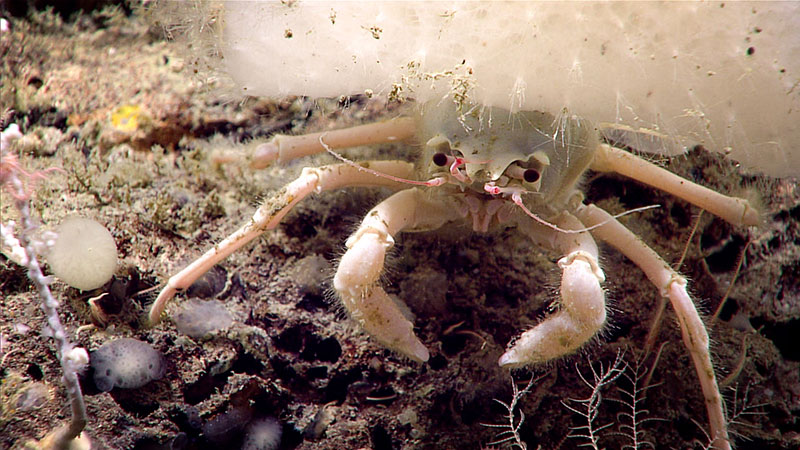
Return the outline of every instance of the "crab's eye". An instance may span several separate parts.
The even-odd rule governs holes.
[[[444,153],[438,152],[433,155],[433,163],[436,165],[441,167],[446,165],[448,161],[448,157]]]
[[[525,170],[523,174],[523,178],[526,182],[531,183],[533,183],[539,180],[540,176],[540,174],[538,170],[529,168]]]

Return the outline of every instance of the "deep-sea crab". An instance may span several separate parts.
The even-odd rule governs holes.
[[[684,341],[695,366],[708,410],[711,436],[715,448],[730,448],[723,406],[709,351],[709,338],[703,322],[687,292],[687,282],[651,248],[608,213],[593,204],[585,204],[582,193],[576,187],[586,170],[616,172],[673,194],[736,225],[757,225],[759,216],[746,200],[724,195],[681,178],[626,151],[603,142],[594,126],[564,112],[558,117],[542,112],[513,113],[495,108],[475,108],[459,111],[451,104],[425,104],[420,114],[341,130],[298,136],[277,136],[257,149],[251,164],[256,168],[327,150],[343,162],[304,170],[301,175],[262,204],[250,221],[170,279],[150,310],[150,323],[158,322],[167,301],[179,291],[187,288],[214,265],[263,232],[275,227],[294,205],[312,193],[353,186],[387,186],[399,190],[372,209],[349,239],[332,283],[348,314],[370,335],[385,346],[417,362],[428,361],[429,351],[413,332],[413,325],[379,284],[385,257],[398,232],[434,230],[450,222],[464,222],[477,232],[514,227],[538,245],[559,252],[562,275],[557,311],[514,340],[499,360],[499,365],[512,368],[547,361],[575,352],[600,331],[606,321],[605,293],[601,286],[605,276],[599,264],[595,237],[618,249],[642,269],[661,294],[669,299],[678,317]],[[389,160],[352,162],[337,153],[335,149],[415,138],[421,148],[417,167],[409,162]]]

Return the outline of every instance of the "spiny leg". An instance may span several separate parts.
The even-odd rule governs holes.
[[[459,218],[456,206],[447,200],[432,201],[420,189],[412,188],[397,193],[380,203],[368,213],[357,230],[346,242],[347,250],[339,264],[334,280],[334,287],[352,318],[368,333],[386,347],[419,362],[427,361],[430,353],[413,333],[413,324],[405,318],[398,306],[377,283],[383,270],[386,251],[394,245],[394,236],[402,230],[427,230],[439,228],[447,222]]]
[[[606,316],[605,296],[600,284],[605,278],[598,264],[598,250],[594,240],[588,232],[572,234],[566,234],[532,221],[526,220],[519,223],[519,228],[541,246],[552,248],[565,255],[558,263],[563,272],[560,293],[559,310],[545,319],[535,327],[523,333],[519,338],[499,359],[500,366],[513,368],[554,359],[574,352],[582,346],[598,332],[605,322]],[[554,220],[555,224],[564,229],[579,230],[585,228],[578,219],[567,213],[563,213]]]
[[[727,196],[682,178],[631,153],[605,144],[600,144],[595,154],[591,169],[602,172],[613,171],[662,190],[702,208],[721,218],[735,225],[757,225],[760,219],[757,211],[744,199]]]
[[[152,326],[158,322],[167,303],[179,290],[185,289],[223,259],[265,231],[274,228],[295,205],[310,194],[344,187],[363,186],[386,186],[396,188],[404,188],[403,184],[365,172],[348,164],[336,164],[317,168],[305,168],[297,179],[283,188],[258,208],[249,222],[209,250],[199,258],[171,278],[163,289],[150,309],[149,321]],[[413,176],[413,165],[399,161],[370,161],[364,163],[379,172],[403,178]]]
[[[576,215],[587,225],[603,224],[591,232],[598,238],[609,243],[640,267],[653,284],[669,299],[676,313],[680,326],[684,342],[692,358],[704,396],[709,418],[713,448],[719,450],[730,450],[730,445],[722,401],[710,356],[708,332],[686,289],[686,279],[673,270],[660,256],[640,239],[605,211],[593,205],[579,208]]]

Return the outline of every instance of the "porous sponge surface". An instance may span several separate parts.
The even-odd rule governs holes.
[[[153,380],[161,379],[166,371],[162,355],[145,342],[130,338],[122,338],[104,344],[91,354],[91,367],[95,370],[94,377],[95,383],[100,391],[109,392],[115,387],[128,389],[141,387]]]
[[[47,259],[53,274],[71,286],[83,290],[90,290],[98,288],[107,282],[115,272],[118,258],[116,244],[110,232],[101,224],[93,220],[79,217],[71,217],[64,220],[57,229],[58,236],[54,245],[47,256]]]
[[[400,89],[403,94],[423,102],[465,92],[477,103],[511,109],[537,110],[557,114],[565,109],[595,123],[605,122],[658,131],[668,137],[651,149],[673,153],[697,142],[776,176],[800,174],[800,2],[280,2],[226,2],[223,52],[228,70],[246,94],[270,96],[299,95],[326,97],[363,93],[369,89],[377,95]]]

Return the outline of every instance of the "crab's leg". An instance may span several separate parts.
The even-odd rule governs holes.
[[[631,153],[605,144],[600,144],[596,152],[591,168],[597,171],[613,171],[662,190],[698,206],[735,225],[757,225],[759,221],[759,213],[744,199],[727,196],[682,178]]]
[[[560,291],[559,311],[549,316],[535,327],[523,333],[516,341],[499,359],[499,365],[506,367],[519,367],[534,363],[548,361],[574,352],[582,346],[598,332],[605,322],[606,316],[605,294],[600,284],[604,281],[604,275],[598,264],[598,250],[594,240],[588,232],[573,234],[562,233],[532,221],[528,220],[519,222],[519,229],[528,235],[541,246],[555,249],[565,255],[558,263],[563,270]],[[563,213],[553,221],[561,228],[576,230],[586,228],[578,219],[567,213]]]
[[[416,131],[415,120],[406,116],[393,119],[354,127],[295,136],[277,135],[267,143],[258,146],[251,158],[250,166],[257,169],[266,167],[274,162],[285,163],[292,159],[327,151],[319,138],[324,137],[325,145],[332,150],[357,146],[363,146],[404,140],[414,135]]]
[[[380,203],[368,213],[357,230],[346,242],[347,249],[338,267],[333,284],[342,300],[343,305],[364,330],[386,347],[419,362],[427,361],[430,353],[414,334],[413,325],[403,314],[398,306],[377,283],[383,270],[386,251],[394,245],[394,236],[402,230],[427,230],[439,228],[447,222],[459,218],[458,209],[447,200],[431,200],[418,188],[412,188],[397,193]]]
[[[699,378],[708,413],[714,450],[730,449],[726,421],[721,397],[710,356],[708,334],[697,310],[686,289],[686,279],[673,270],[661,257],[638,237],[605,211],[593,205],[589,205],[579,209],[577,213],[582,222],[589,225],[603,224],[592,231],[595,236],[615,247],[642,269],[651,282],[669,299],[676,313],[680,326],[684,342],[689,351]]]
[[[152,306],[149,315],[150,324],[157,323],[168,301],[179,291],[187,288],[216,264],[241,247],[265,231],[274,228],[287,213],[300,201],[311,194],[343,187],[362,186],[386,186],[399,189],[405,187],[404,184],[363,171],[359,167],[348,164],[336,164],[317,168],[305,168],[297,179],[287,185],[260,206],[248,223],[216,245],[177,274],[170,278]],[[407,178],[413,175],[413,164],[400,161],[369,161],[361,163],[378,172],[403,178]]]

